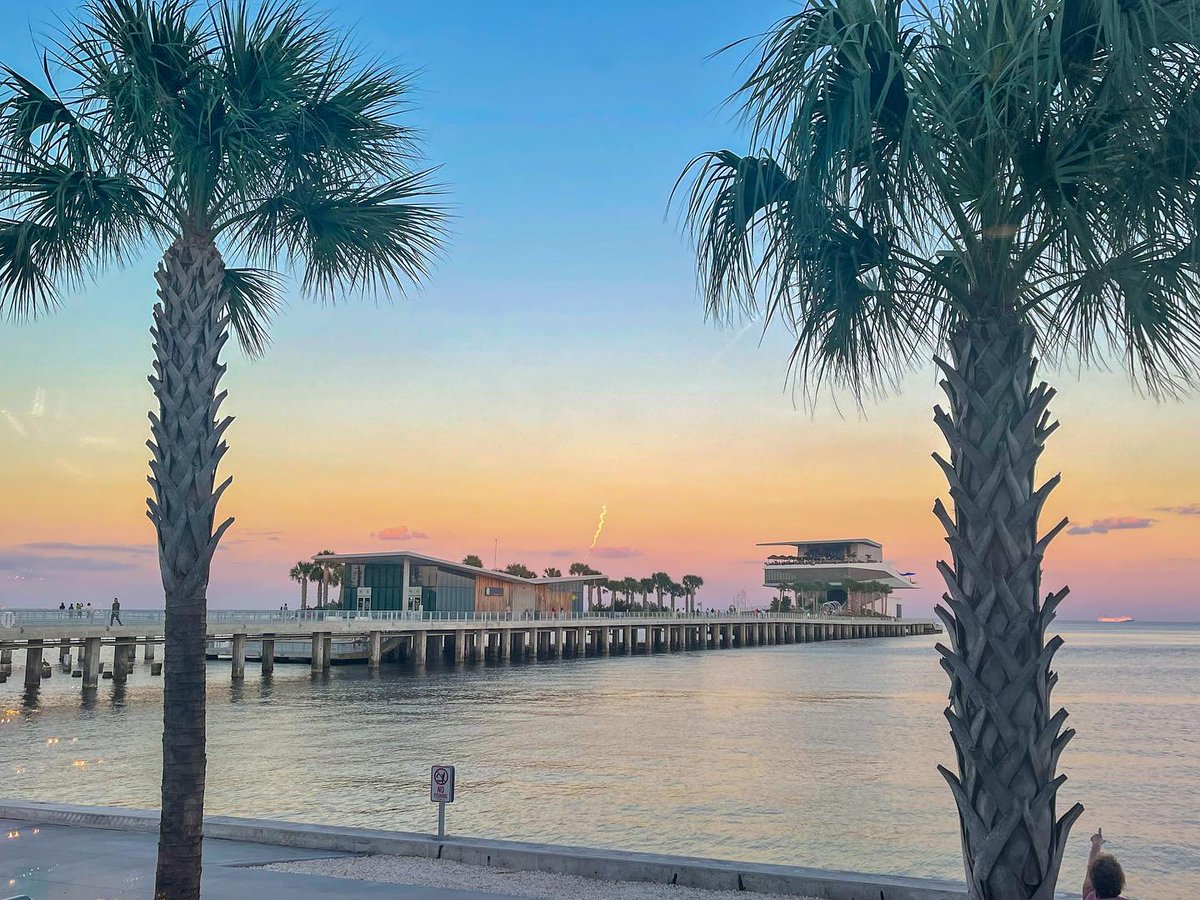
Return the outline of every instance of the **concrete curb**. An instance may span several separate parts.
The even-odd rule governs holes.
[[[470,864],[579,876],[610,881],[642,881],[717,890],[782,893],[828,900],[965,900],[967,894],[961,884],[930,879],[865,874],[821,869],[532,843],[460,837],[439,838],[426,834],[217,816],[205,816],[205,837],[303,849],[444,859]],[[67,826],[154,833],[158,827],[158,812],[152,811],[0,799],[0,818]]]

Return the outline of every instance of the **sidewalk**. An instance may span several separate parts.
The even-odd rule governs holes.
[[[154,834],[52,825],[0,819],[0,898],[27,895],[35,900],[150,900],[153,893],[157,838]],[[203,900],[243,900],[253,897],[299,900],[342,900],[383,897],[406,900],[512,900],[512,895],[385,883],[256,869],[256,865],[351,856],[343,853],[304,850],[219,839],[204,840]]]

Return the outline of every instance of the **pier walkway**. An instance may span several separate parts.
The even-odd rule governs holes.
[[[836,640],[885,638],[938,633],[942,627],[932,621],[871,617],[814,617],[796,613],[646,614],[571,614],[550,618],[512,619],[493,614],[457,613],[354,612],[341,610],[275,611],[208,610],[207,640],[227,644],[232,679],[244,679],[247,659],[259,659],[263,673],[274,670],[277,642],[306,643],[305,658],[315,672],[327,671],[334,659],[333,640],[352,644],[352,652],[340,656],[338,661],[360,661],[377,668],[385,658],[425,665],[435,653],[455,662],[577,656],[729,649],[768,644],[796,644]],[[160,610],[121,610],[121,624],[109,624],[108,610],[75,616],[65,611],[0,610],[0,684],[11,675],[13,652],[25,653],[25,684],[32,687],[53,672],[45,654],[58,650],[60,664],[87,687],[95,687],[102,674],[101,648],[113,647],[112,669],[103,675],[123,682],[134,664],[139,644],[154,675],[162,671],[154,652],[163,642],[165,613]]]

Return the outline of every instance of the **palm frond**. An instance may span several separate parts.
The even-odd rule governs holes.
[[[52,307],[55,283],[76,282],[91,269],[121,258],[150,234],[160,231],[150,196],[139,182],[128,176],[72,168],[59,163],[30,161],[20,168],[0,168],[0,207],[6,216],[0,259],[0,297],[7,296],[13,310],[22,315],[35,315]]]
[[[28,221],[0,220],[0,311],[15,319],[29,319],[53,309],[58,302],[55,290],[55,279],[63,265],[55,254],[59,248],[48,229]]]
[[[224,286],[230,323],[241,348],[246,355],[253,359],[261,358],[270,344],[269,327],[272,319],[282,307],[282,281],[278,274],[267,269],[243,268],[225,268]]]
[[[234,237],[252,259],[270,259],[281,253],[293,264],[304,267],[303,284],[306,291],[331,300],[339,290],[379,290],[389,285],[421,283],[438,251],[444,234],[445,209],[427,201],[438,192],[425,172],[417,172],[383,185],[310,183],[267,201],[232,225]]]

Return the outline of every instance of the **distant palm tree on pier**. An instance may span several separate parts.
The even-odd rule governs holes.
[[[681,583],[686,592],[688,600],[688,613],[694,613],[696,606],[695,602],[697,590],[704,585],[704,579],[698,575],[690,574],[682,576]]]
[[[756,156],[721,150],[698,158],[688,208],[708,314],[723,321],[746,314],[786,325],[796,337],[790,363],[811,398],[826,388],[847,390],[860,401],[896,388],[907,371],[933,354],[949,404],[934,417],[949,446],[949,459],[934,456],[948,480],[953,514],[938,500],[933,508],[947,535],[952,564],[938,563],[948,588],[941,608],[951,647],[939,647],[952,685],[948,718],[957,754],[957,774],[942,768],[958,809],[970,897],[1015,900],[1052,896],[1069,829],[1083,808],[1056,815],[1057,759],[1073,733],[1051,709],[1052,657],[1062,640],[1044,635],[1067,589],[1040,598],[1043,553],[1066,521],[1039,535],[1038,515],[1059,477],[1036,486],[1035,465],[1056,425],[1047,409],[1055,391],[1035,380],[1036,356],[1087,363],[1120,352],[1131,375],[1154,394],[1170,394],[1194,384],[1200,355],[1200,22],[1195,4],[1173,0],[1048,0],[1036,4],[966,0],[910,5],[896,0],[811,0],[762,38],[759,61],[737,94]]]
[[[303,292],[332,301],[361,288],[379,292],[422,278],[440,243],[443,214],[428,203],[429,179],[413,167],[413,134],[394,117],[407,99],[408,77],[387,65],[358,63],[343,35],[329,29],[327,18],[289,0],[258,5],[186,0],[87,0],[82,15],[45,54],[43,84],[6,69],[0,77],[0,312],[29,317],[56,306],[56,290],[110,264],[136,259],[145,248],[167,248],[156,271],[159,301],[153,308],[154,370],[150,380],[159,408],[152,416],[150,518],[155,526],[166,602],[162,807],[155,896],[183,900],[199,896],[205,765],[205,615],[211,560],[232,519],[216,524],[216,506],[231,480],[217,481],[230,417],[220,417],[221,352],[232,330],[250,356],[265,351],[271,315],[282,305],[281,270],[299,272]]]
[[[313,577],[314,569],[314,564],[304,561],[300,561],[295,564],[289,573],[289,577],[300,584],[301,592],[301,600],[300,609],[307,609],[308,584]]]

